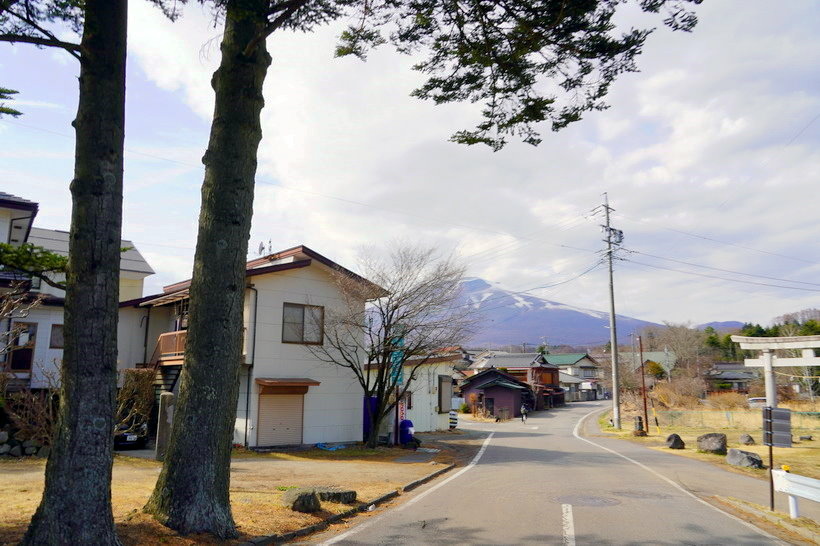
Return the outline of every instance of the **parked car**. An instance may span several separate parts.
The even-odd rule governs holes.
[[[132,448],[130,449],[144,449],[146,446],[148,438],[147,429],[147,424],[144,424],[135,430],[128,430],[132,428],[124,425],[121,425],[118,431],[114,436],[114,446],[115,450]]]
[[[749,397],[747,399],[748,407],[753,409],[766,407],[767,403],[767,399],[764,397]]]

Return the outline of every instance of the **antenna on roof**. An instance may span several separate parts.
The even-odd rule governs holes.
[[[265,250],[265,247],[264,242],[260,242],[259,245],[257,252],[260,256],[264,254]]]

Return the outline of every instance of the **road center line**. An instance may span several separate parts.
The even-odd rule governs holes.
[[[390,510],[355,527],[322,543],[324,545],[334,544],[343,540],[365,529],[387,517],[395,512],[398,512],[415,503],[426,496],[469,470],[476,465],[483,455],[487,448],[495,432],[491,432],[484,441],[480,449],[468,465],[443,481],[428,489],[407,502],[401,505],[394,510]]]
[[[569,504],[562,504],[562,522],[563,544],[565,546],[575,546],[575,534],[573,517],[572,506]]]
[[[609,448],[583,437],[578,434],[581,426],[586,419],[592,415],[601,411],[599,408],[586,414],[579,419],[573,430],[573,436],[580,440],[611,453],[628,461],[636,465],[666,482],[681,492],[707,507],[749,528],[779,544],[784,544],[781,540],[750,523],[724,511],[716,507],[702,499],[683,487],[675,481],[670,479],[651,468],[629,457]]]

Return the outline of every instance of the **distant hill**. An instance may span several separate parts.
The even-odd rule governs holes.
[[[717,331],[722,331],[737,330],[743,327],[744,323],[736,321],[715,321],[702,324],[696,326],[697,329],[702,330],[708,327],[712,327]]]
[[[532,295],[505,290],[479,278],[467,278],[462,285],[462,304],[474,306],[481,318],[480,329],[469,342],[470,346],[492,347],[512,344],[519,345],[526,343],[531,346],[541,343],[544,336],[550,345],[564,344],[577,346],[605,344],[609,339],[609,312],[586,309],[540,298]],[[619,341],[626,342],[628,335],[654,323],[622,315],[616,315]]]

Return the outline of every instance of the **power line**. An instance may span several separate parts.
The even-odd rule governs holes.
[[[621,258],[621,260],[630,263],[641,265],[652,268],[702,277],[745,284],[788,289],[812,292],[820,292],[820,289],[815,289],[764,283],[729,278],[676,269],[640,262],[627,258]]]
[[[718,239],[704,235],[668,227],[664,226],[660,226],[662,229],[699,239],[706,240],[720,244],[731,246],[767,255],[788,259],[805,263],[812,265],[818,265],[817,263],[806,259],[772,252]],[[644,224],[652,221],[644,220],[638,220],[625,215],[622,212],[619,216],[623,218],[640,224]]]
[[[632,249],[625,249],[624,250],[629,253],[641,254],[641,255],[669,261],[686,265],[717,271],[771,280],[815,286],[820,286],[820,283],[807,282],[768,276],[724,269],[685,261],[656,255]]]

